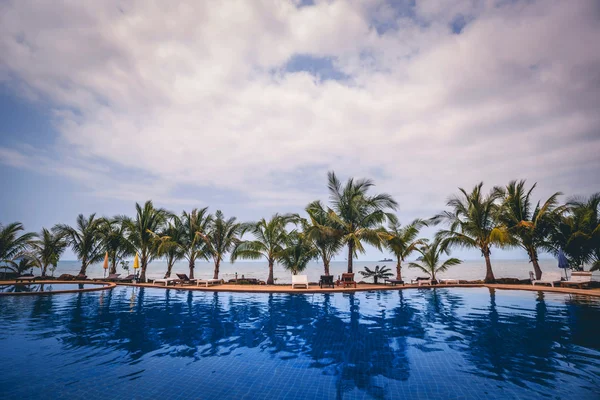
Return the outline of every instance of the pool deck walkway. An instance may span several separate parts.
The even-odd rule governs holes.
[[[457,287],[461,288],[478,287],[485,287],[503,290],[517,290],[540,291],[571,294],[600,297],[600,288],[580,289],[569,287],[555,287],[536,285],[537,286],[522,284],[487,284],[479,283],[424,285],[420,286],[415,284],[399,285],[394,286],[381,284],[358,284],[356,289],[352,287],[348,288],[337,287],[333,288],[321,288],[316,284],[312,284],[307,288],[296,288],[292,289],[291,285],[247,285],[223,284],[206,287],[193,285],[170,285],[166,287],[163,285],[155,285],[151,283],[136,284],[128,283],[117,283],[117,286],[124,286],[147,287],[163,289],[190,290],[196,291],[217,292],[263,293],[334,293],[341,292],[349,293],[359,291],[388,290],[423,289],[436,288],[448,288]],[[94,283],[91,281],[53,281],[51,280],[45,281],[38,280],[34,283]],[[15,284],[14,280],[0,281],[0,285]]]

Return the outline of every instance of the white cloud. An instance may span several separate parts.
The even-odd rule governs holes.
[[[405,212],[413,216],[443,207],[444,199],[459,186],[469,187],[483,179],[490,186],[521,177],[540,182],[540,196],[558,190],[570,193],[597,192],[600,180],[592,167],[600,167],[599,105],[600,97],[599,7],[595,1],[563,1],[513,2],[497,8],[492,2],[417,2],[416,18],[405,17],[380,1],[318,1],[316,6],[297,8],[292,1],[217,1],[213,2],[111,1],[36,2],[21,0],[4,2],[0,8],[0,78],[17,90],[51,102],[60,134],[54,149],[45,149],[47,169],[83,182],[95,181],[95,194],[140,200],[150,197],[177,200],[172,194],[176,187],[191,186],[238,190],[262,205],[301,205],[322,192],[327,168],[347,175],[368,176],[379,170],[378,187],[397,195]],[[306,72],[286,73],[280,69],[295,53],[334,58],[334,65],[351,78],[343,81],[322,81]],[[24,167],[23,157],[33,150],[0,149],[3,162]],[[448,24],[458,13],[473,18],[460,35],[453,35]],[[394,28],[378,34],[375,24],[394,21]],[[300,169],[312,185],[293,184]],[[128,173],[119,173],[120,168],[144,175],[142,182]],[[573,179],[584,170],[587,179]]]

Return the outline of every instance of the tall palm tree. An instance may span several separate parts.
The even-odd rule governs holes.
[[[236,222],[236,218],[232,217],[226,220],[221,210],[217,210],[214,217],[209,225],[207,233],[203,236],[206,244],[206,253],[212,257],[214,262],[214,272],[213,279],[218,279],[219,275],[220,264],[225,254],[235,249],[241,241],[239,237],[242,231],[242,225]]]
[[[402,262],[416,250],[418,246],[426,243],[426,239],[417,239],[419,232],[422,227],[427,225],[425,221],[418,219],[416,219],[409,224],[403,227],[398,221],[391,221],[389,222],[387,231],[388,235],[385,239],[384,245],[393,253],[397,260],[396,269],[396,279],[402,280],[401,270],[402,266]]]
[[[5,226],[0,223],[0,263],[4,264],[7,267],[17,267],[16,259],[20,257],[24,253],[28,246],[30,240],[34,237],[35,233],[28,233],[20,234],[24,229],[23,225],[18,222],[14,222]]]
[[[284,267],[294,275],[296,275],[305,270],[309,262],[319,256],[319,251],[314,244],[305,233],[294,230],[288,235],[286,247],[281,252],[279,255],[278,260]]]
[[[67,246],[66,240],[59,233],[53,232],[45,228],[34,238],[30,242],[31,250],[29,254],[36,262],[39,266],[41,270],[41,276],[45,277],[49,265],[56,267],[61,256]]]
[[[385,266],[381,267],[377,265],[374,270],[372,270],[365,266],[363,271],[358,272],[365,278],[372,277],[374,284],[377,284],[379,279],[386,279],[393,275],[390,270],[390,269]]]
[[[171,275],[173,266],[176,261],[183,259],[185,254],[181,246],[182,236],[185,232],[172,223],[171,222],[165,227],[164,227],[160,233],[154,235],[154,239],[156,244],[156,253],[158,257],[165,257],[167,264],[167,269],[164,278],[169,278]]]
[[[549,197],[542,206],[539,201],[534,209],[531,197],[532,193],[536,186],[534,183],[528,191],[525,187],[526,180],[516,181],[512,180],[503,191],[503,199],[499,219],[513,238],[527,253],[536,275],[536,279],[540,279],[542,275],[538,260],[538,249],[545,249],[549,247],[547,239],[553,227],[554,213],[557,206],[557,198],[563,193],[557,192]]]
[[[449,224],[449,229],[441,230],[435,235],[443,240],[442,246],[473,248],[479,249],[485,260],[486,266],[485,283],[493,283],[495,280],[490,259],[492,245],[503,247],[511,244],[511,239],[506,230],[502,228],[498,220],[499,209],[498,200],[502,198],[502,191],[494,187],[487,196],[482,193],[483,181],[473,188],[469,194],[463,188],[459,188],[460,196],[451,196],[446,205],[451,207],[453,211],[445,211],[435,216],[430,220],[435,224],[442,222]]]
[[[99,232],[103,245],[104,249],[108,254],[110,262],[109,274],[116,274],[118,264],[122,259],[135,253],[135,248],[129,240],[127,236],[127,226],[121,222],[126,218],[122,217],[115,217],[111,219],[104,218],[99,225]]]
[[[136,210],[136,215],[134,219],[127,217],[118,218],[126,229],[128,234],[127,238],[132,244],[138,253],[140,258],[141,268],[140,281],[146,282],[146,271],[149,262],[156,257],[157,253],[156,242],[154,238],[154,232],[160,231],[165,225],[170,214],[164,208],[155,208],[151,200],[147,200],[142,208],[138,202],[135,206]]]
[[[417,250],[421,253],[421,256],[414,262],[409,263],[409,268],[417,268],[431,276],[432,280],[436,280],[436,274],[438,273],[447,271],[451,266],[459,265],[462,261],[456,258],[449,258],[440,264],[440,257],[444,254],[448,254],[448,248],[444,245],[438,237],[430,244],[425,244]]]
[[[194,278],[195,263],[198,258],[208,259],[208,255],[206,252],[206,243],[204,239],[207,232],[212,221],[212,217],[208,212],[208,207],[200,209],[194,209],[189,213],[184,211],[180,217],[174,217],[174,223],[176,227],[182,231],[179,243],[184,254],[184,258],[188,261],[190,279]]]
[[[344,245],[342,237],[339,233],[330,223],[328,216],[328,211],[325,209],[320,201],[315,201],[306,206],[306,211],[309,215],[310,221],[304,228],[306,234],[314,243],[319,252],[320,257],[323,261],[324,275],[330,275],[330,263],[333,257],[341,250]]]
[[[385,237],[385,231],[380,225],[387,221],[396,221],[394,214],[386,210],[397,210],[397,203],[390,195],[385,193],[369,196],[366,192],[375,185],[371,180],[361,179],[356,181],[351,177],[344,187],[333,172],[328,172],[328,187],[330,194],[331,208],[328,209],[328,218],[333,229],[337,230],[343,242],[348,248],[348,273],[353,272],[353,259],[358,252],[364,253],[363,241],[381,250],[381,245]]]
[[[71,248],[77,257],[81,262],[80,275],[86,275],[86,271],[89,265],[101,261],[104,255],[102,247],[102,242],[99,233],[99,226],[102,219],[95,218],[95,212],[86,218],[80,213],[77,218],[75,228],[65,224],[57,224],[52,228],[53,232],[62,237]]]
[[[287,236],[286,225],[297,220],[297,216],[289,214],[284,215],[274,214],[269,221],[262,219],[253,223],[244,224],[242,234],[249,232],[254,236],[254,240],[246,241],[242,241],[234,250],[232,254],[232,262],[238,258],[245,259],[256,259],[267,258],[269,271],[267,284],[274,284],[273,270],[274,264],[279,258],[287,242]]]

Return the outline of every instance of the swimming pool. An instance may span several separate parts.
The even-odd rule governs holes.
[[[108,289],[111,285],[104,283],[52,283],[20,283],[4,285],[0,285],[0,295],[5,294],[27,294],[58,293],[67,291],[84,290],[95,290]]]
[[[447,288],[370,292],[320,294],[216,293],[117,286],[113,290],[52,296],[0,297],[0,383],[5,399],[52,397],[57,398],[97,398],[304,399],[479,398],[492,399],[509,398],[532,399],[547,396],[554,398],[597,399],[600,392],[600,302],[589,298],[555,293],[498,290],[483,288]]]

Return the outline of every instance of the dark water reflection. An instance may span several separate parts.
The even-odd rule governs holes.
[[[589,298],[538,292],[496,291],[492,289],[430,289],[349,294],[309,294],[305,295],[206,293],[188,291],[119,287],[114,290],[67,295],[0,298],[0,386],[13,388],[3,398],[61,397],[149,398],[180,394],[185,398],[379,398],[540,398],[600,398],[600,303]],[[19,385],[25,379],[32,384]]]

